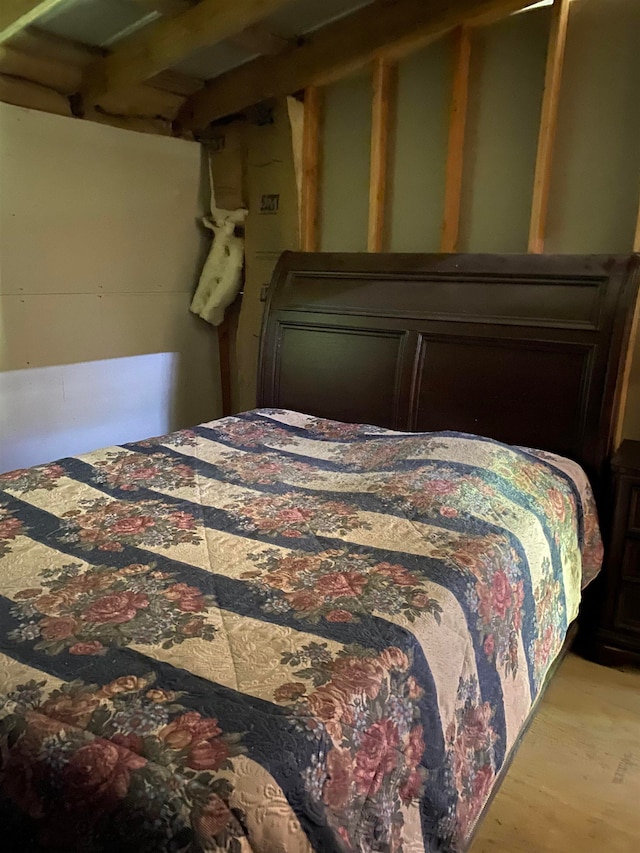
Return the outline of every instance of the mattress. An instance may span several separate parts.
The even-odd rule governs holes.
[[[452,432],[417,434],[335,422],[288,411],[261,409],[164,436],[0,476],[0,811],[5,850],[124,851],[398,851],[463,851],[577,612],[582,589],[600,569],[602,548],[592,493],[579,465],[551,454]]]

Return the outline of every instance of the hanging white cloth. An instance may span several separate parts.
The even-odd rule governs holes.
[[[211,191],[211,215],[203,218],[203,224],[214,233],[213,244],[202,271],[191,305],[191,311],[216,327],[222,323],[226,309],[234,300],[241,287],[244,258],[244,239],[235,234],[236,225],[242,225],[248,213],[247,209],[225,210],[216,207],[211,163],[209,154],[209,171]]]

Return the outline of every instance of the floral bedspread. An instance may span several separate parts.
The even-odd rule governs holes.
[[[323,420],[285,411],[259,410],[166,436],[0,476],[0,826],[6,851],[283,851],[405,851],[462,851],[577,610],[581,589],[600,569],[601,545],[591,491],[579,466],[558,457],[457,433],[407,434]]]

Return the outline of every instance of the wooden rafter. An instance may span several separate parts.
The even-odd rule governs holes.
[[[264,25],[257,23],[232,36],[229,41],[237,47],[245,51],[249,54],[266,55],[278,55],[291,46],[291,42],[284,37],[271,31]]]
[[[464,158],[464,150],[468,95],[471,46],[471,32],[469,27],[461,26],[457,31],[454,49],[454,69],[450,111],[448,145],[445,178],[445,191],[444,210],[440,250],[445,253],[456,252],[458,245]]]
[[[10,54],[15,51],[23,55],[24,66],[30,72],[18,74],[28,79],[39,79],[32,73],[38,64],[48,60],[58,63],[60,72],[64,70],[65,75],[74,80],[72,92],[77,90],[81,83],[83,71],[94,62],[106,55],[106,51],[101,48],[86,45],[45,32],[33,27],[29,27],[22,31],[5,46],[0,46],[0,71],[9,74],[14,73],[6,67],[2,58],[5,50]],[[149,79],[146,85],[186,97],[192,95],[203,87],[203,82],[197,78],[189,76],[173,70],[167,70]],[[54,72],[53,77],[41,82],[51,83],[53,88],[58,88],[52,84],[60,76],[58,72]],[[29,56],[34,61],[32,69],[28,69]]]
[[[165,16],[178,14],[187,10],[196,4],[198,0],[132,0],[136,5],[147,11],[155,11]]]
[[[310,87],[305,91],[302,148],[302,180],[301,193],[300,242],[302,251],[313,252],[318,250],[319,240],[319,199],[323,98],[322,91],[316,87]]]
[[[28,38],[25,30],[25,37],[20,36],[7,45],[0,45],[0,73],[26,83],[35,83],[67,96],[77,91],[82,79],[83,69],[95,59],[95,50],[58,38],[47,38],[31,33]],[[163,116],[171,121],[185,98],[195,92],[203,85],[200,80],[168,70],[153,78],[146,84],[132,87],[124,93],[106,96],[102,105],[104,109],[125,114],[140,114],[148,116]]]
[[[111,54],[95,63],[87,70],[81,92],[86,105],[98,104],[102,96],[109,92],[118,91],[144,81],[175,64],[199,48],[221,41],[241,31],[293,0],[234,0],[228,3],[217,0],[202,0],[199,4],[179,14],[158,19],[122,42]]]
[[[282,52],[290,43],[288,39],[273,32],[263,25],[256,23],[229,37],[228,41],[250,55],[275,55]],[[164,16],[170,16],[178,14],[196,5],[199,0],[133,0],[137,5],[148,11],[155,11]]]
[[[397,67],[395,63],[381,57],[375,62],[372,76],[373,86],[371,152],[369,197],[368,252],[382,252],[385,248],[386,202],[388,184],[388,171],[389,155],[397,76]]]
[[[258,58],[215,79],[185,105],[179,119],[184,127],[193,130],[202,130],[213,120],[241,111],[251,105],[270,98],[283,96],[313,85],[322,85],[364,67],[381,55],[391,58],[397,58],[428,43],[476,15],[490,12],[506,14],[527,5],[527,0],[431,0],[379,0],[308,35],[298,45],[279,56]]]
[[[548,202],[553,160],[553,152],[555,139],[569,11],[570,0],[554,0],[546,63],[544,91],[541,114],[535,170],[528,245],[529,252],[542,253],[544,249]]]
[[[0,7],[0,44],[15,36],[26,27],[32,24],[41,16],[68,1],[66,0],[1,0]]]
[[[27,28],[6,44],[0,46],[0,101],[37,110],[68,116],[72,114],[69,96],[79,88],[84,68],[102,54],[99,49],[92,48]],[[87,119],[120,127],[167,135],[172,132],[172,121],[185,98],[202,86],[202,81],[168,70],[149,80],[147,84],[134,86],[123,93],[105,96],[100,110],[87,110],[83,116]]]

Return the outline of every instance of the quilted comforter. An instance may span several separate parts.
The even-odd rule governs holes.
[[[581,589],[600,568],[601,546],[592,494],[579,466],[558,457],[457,433],[404,434],[273,410],[260,410],[165,436],[0,476],[0,826],[6,851],[287,851],[457,851],[463,849],[577,611]]]

